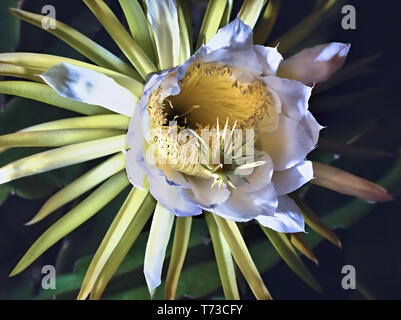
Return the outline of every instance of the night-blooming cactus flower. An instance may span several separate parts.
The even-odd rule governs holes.
[[[10,163],[0,169],[0,183],[106,156],[113,155],[53,195],[28,224],[36,223],[64,205],[81,196],[96,186],[100,186],[41,235],[10,274],[19,274],[52,245],[90,218],[132,183],[131,190],[103,240],[87,271],[78,298],[100,298],[107,284],[153,213],[143,269],[150,293],[160,285],[163,262],[173,225],[175,220],[175,235],[166,283],[166,298],[174,298],[189,239],[192,216],[204,214],[212,241],[226,299],[239,299],[233,258],[257,299],[268,299],[270,295],[250,255],[236,222],[256,221],[280,252],[292,269],[316,290],[319,286],[298,257],[284,232],[297,239],[304,230],[304,215],[309,217],[310,226],[332,242],[339,244],[338,238],[310,213],[304,202],[294,192],[308,181],[370,202],[391,200],[387,191],[380,186],[327,165],[309,162],[306,157],[318,144],[321,127],[307,108],[315,84],[325,81],[344,64],[350,45],[340,43],[328,43],[304,50],[284,61],[279,48],[254,45],[252,30],[266,1],[244,1],[237,18],[227,25],[232,8],[223,1],[210,1],[198,40],[199,48],[192,56],[191,29],[187,23],[185,5],[179,0],[144,1],[146,7],[135,1],[119,0],[129,25],[130,35],[106,4],[99,0],[84,0],[128,59],[129,64],[70,27],[57,21],[57,28],[48,30],[79,51],[97,65],[56,56],[24,53],[0,54],[0,75],[21,77],[32,81],[0,81],[0,93],[18,95],[84,114],[86,116],[45,123],[0,137],[0,152],[10,147],[58,147]],[[278,14],[279,1],[271,0],[265,9],[272,21],[270,27],[264,23],[255,38],[265,41]],[[41,27],[42,16],[14,9],[13,13],[24,20]],[[311,19],[319,19],[321,12],[332,8],[334,0],[317,8]],[[311,256],[305,245],[301,245],[302,252]]]
[[[313,88],[296,80],[283,77],[277,72],[282,64],[284,71],[299,63],[297,57],[286,63],[276,48],[253,45],[252,29],[238,18],[223,28],[182,65],[150,76],[145,86],[143,95],[132,119],[128,133],[127,171],[130,182],[141,188],[146,174],[150,192],[169,211],[179,216],[197,215],[206,210],[233,221],[248,221],[256,218],[262,225],[280,232],[304,232],[303,216],[293,200],[286,196],[313,178],[312,163],[304,159],[316,146],[321,128],[308,109],[308,101]],[[232,163],[227,165],[222,156],[220,163],[190,162],[180,150],[191,142],[181,141],[169,135],[173,122],[178,122],[178,136],[181,130],[189,129],[203,142],[201,135],[202,130],[213,128],[218,140],[222,140],[235,128],[244,131],[254,129],[255,165],[245,175]],[[334,43],[318,47],[312,54],[321,55],[321,59],[313,59],[324,65],[317,68],[311,63],[303,61],[304,69],[297,67],[293,78],[313,77],[317,80],[340,67],[345,60],[349,45]],[[195,143],[188,151],[192,156],[200,152]],[[342,61],[329,71],[334,58]],[[154,156],[147,162],[150,151]]]
[[[304,232],[304,219],[301,211],[288,194],[298,189],[313,178],[313,166],[305,157],[316,147],[321,127],[308,109],[308,103],[314,83],[326,79],[344,63],[349,49],[349,44],[332,43],[308,49],[285,61],[276,48],[254,45],[252,29],[237,18],[219,31],[189,59],[179,66],[149,75],[139,102],[130,92],[102,74],[66,64],[54,67],[41,76],[46,82],[62,96],[91,104],[99,105],[129,116],[130,105],[136,105],[127,136],[126,167],[129,179],[134,186],[142,189],[146,178],[151,195],[168,211],[180,217],[198,215],[205,210],[232,221],[243,222],[255,219],[264,226],[279,232],[291,233]],[[253,130],[251,147],[255,148],[251,161],[237,165],[234,144],[229,153],[232,157],[230,164],[225,163],[227,153],[220,157],[217,163],[205,161],[201,156],[203,143],[202,130],[209,130],[217,135],[216,140],[222,143],[219,150],[228,147],[222,142],[232,136],[235,129],[241,132]],[[159,278],[154,280],[152,274],[146,274],[151,292],[160,282]],[[189,130],[187,139],[179,139],[182,130]],[[170,134],[174,128],[177,132],[176,138]]]

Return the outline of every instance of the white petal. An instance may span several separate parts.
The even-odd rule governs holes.
[[[158,166],[162,171],[168,181],[169,184],[178,186],[182,187],[186,189],[190,189],[191,185],[187,180],[183,174],[176,170],[171,168],[167,165],[163,165],[159,164]]]
[[[235,68],[244,72],[251,73],[254,75],[262,75],[264,70],[263,69],[263,57],[259,56],[257,51],[251,46],[249,47],[242,48],[235,50],[228,48],[224,48],[216,50],[204,56],[199,58],[198,61],[203,62],[213,62],[218,64]],[[236,74],[234,70],[234,76],[238,79],[244,82],[248,79],[243,79],[240,74]]]
[[[146,171],[144,169],[145,163],[144,165],[144,160],[141,154],[137,152],[136,154],[134,150],[130,150],[125,153],[126,163],[126,170],[128,179],[132,185],[142,190],[146,175]]]
[[[257,45],[253,45],[253,33],[251,28],[245,24],[238,17],[229,24],[219,30],[215,36],[210,39],[206,45],[212,52],[208,52],[206,57],[200,60],[205,61],[215,61],[229,66],[242,68],[248,71],[252,72],[256,75],[276,75],[279,66],[283,58],[276,48]],[[201,56],[205,55],[205,50],[201,48],[203,53]]]
[[[301,162],[289,169],[281,171],[275,171],[272,178],[276,191],[279,196],[288,194],[298,189],[313,178],[313,170],[311,161],[301,161]]]
[[[295,120],[300,120],[306,113],[308,109],[308,102],[312,92],[312,88],[303,84],[299,81],[270,76],[262,78],[263,80],[269,88],[275,92],[279,97],[281,102],[282,112],[286,116]]]
[[[274,214],[277,204],[277,198],[273,184],[271,183],[259,190],[254,192],[245,192],[238,190],[232,190],[231,194],[228,200],[212,209],[210,211],[229,220],[241,222],[245,222],[255,218],[256,217],[262,215],[270,215]]]
[[[253,42],[253,34],[252,30],[249,26],[245,24],[238,18],[237,18],[219,30],[216,35],[211,38],[206,45],[212,50],[216,50],[222,48],[230,47],[231,49],[235,49],[246,46],[251,46]]]
[[[279,196],[278,199],[278,206],[276,211],[273,216],[260,216],[256,218],[263,226],[270,228],[278,232],[291,233],[304,232],[304,227],[305,227],[303,215],[299,208],[293,200],[287,196]]]
[[[308,111],[304,117],[299,121],[296,121],[281,114],[279,117],[279,125],[276,131],[264,134],[257,143],[258,149],[266,152],[272,158],[275,170],[287,170],[306,158],[306,155],[314,149],[317,143],[319,135],[319,132],[322,128],[316,121],[310,112]]]
[[[78,66],[66,63],[62,63],[51,68],[40,76],[43,80],[61,96],[67,98],[89,104],[101,106],[115,112],[132,117],[134,109],[138,101],[137,97],[127,89],[117,84],[114,80],[103,74],[95,71]]]
[[[282,56],[278,51],[276,47],[266,47],[258,45],[254,45],[253,48],[258,54],[260,58],[259,61],[261,64],[263,68],[263,74],[264,76],[268,76],[270,75],[275,76],[279,67],[279,66],[283,60]]]
[[[280,65],[278,71],[278,76],[297,80],[308,85],[325,81],[343,65],[350,49],[350,44],[338,43],[337,42],[319,45],[312,48],[305,49],[294,56],[283,61]]]
[[[248,46],[246,47],[234,49],[230,47],[218,49],[198,56],[196,61],[205,62],[214,62],[218,64],[235,68],[242,70],[244,72],[251,73],[255,76],[270,75],[275,75],[282,58],[282,57],[275,48],[272,48],[260,46]],[[244,81],[243,79],[239,78],[240,80]],[[235,76],[239,77],[234,73]]]
[[[153,217],[148,240],[145,253],[144,266],[144,272],[146,281],[150,294],[152,295],[153,290],[161,284],[161,274],[166,250],[169,240],[174,219],[174,215],[158,203],[155,210]]]
[[[142,125],[140,115],[140,108],[136,107],[134,113],[134,114],[130,122],[127,134],[127,143],[130,149],[126,153],[126,169],[128,178],[132,185],[138,188],[142,188],[144,181],[146,175],[149,171],[145,163],[143,150],[144,151],[145,142],[143,134]]]
[[[264,164],[253,169],[252,173],[245,176],[245,179],[234,175],[230,175],[230,178],[237,190],[245,192],[253,192],[259,190],[264,187],[271,182],[272,177],[274,168],[273,163],[271,159],[268,155],[264,153],[262,157],[255,159],[257,161],[264,161]]]
[[[190,201],[186,198],[182,196],[181,190],[185,190],[173,184],[169,184],[165,177],[159,169],[158,172],[152,170],[152,174],[148,175],[149,186],[149,190],[153,197],[159,202],[167,209],[174,214],[178,216],[190,216],[197,215],[202,213],[201,207],[197,204]]]
[[[185,216],[196,215],[202,213],[201,209],[197,204],[187,200],[180,194],[180,189],[188,186],[177,185],[176,181],[170,181],[157,166],[152,163],[147,162],[145,158],[145,153],[147,148],[144,147],[146,143],[143,137],[141,120],[139,116],[139,108],[137,108],[131,121],[129,130],[127,136],[130,149],[126,154],[126,168],[129,181],[135,186],[139,188],[143,188],[144,179],[147,175],[149,184],[149,190],[153,197],[171,212],[178,216]]]
[[[264,137],[265,135],[278,129],[280,117],[280,115],[282,112],[282,104],[281,99],[277,93],[273,89],[267,88],[270,94],[273,101],[273,106],[269,107],[268,111],[269,117],[264,117],[257,125],[255,130],[259,136]]]
[[[166,69],[174,67],[179,64],[180,38],[180,34],[176,4],[174,0],[161,0],[157,1],[151,0],[146,0],[147,12],[147,17],[152,29],[157,49],[159,64],[161,69]]]
[[[322,130],[324,127],[319,124],[314,117],[311,112],[307,112],[305,116],[301,121],[302,125],[307,129],[305,129],[308,134],[308,135],[315,147],[318,142],[320,130]]]

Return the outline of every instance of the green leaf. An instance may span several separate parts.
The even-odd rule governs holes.
[[[132,296],[132,293],[125,293],[126,290],[131,291],[132,287],[141,287],[138,291],[141,295],[141,299],[149,299],[150,297],[143,274],[143,265],[146,245],[148,240],[149,232],[143,231],[136,239],[134,234],[127,232],[122,240],[118,249],[113,255],[108,264],[113,265],[119,268],[110,274],[113,278],[110,282],[103,297],[105,299],[110,299],[113,295],[124,296]],[[78,260],[75,264],[74,273],[75,277],[71,277],[71,274],[65,275],[70,279],[74,279],[74,285],[68,284],[67,288],[57,285],[57,289],[53,292],[46,290],[41,291],[36,299],[48,299],[52,298],[63,299],[75,299],[82,283],[85,274],[92,259],[92,256],[87,256]],[[200,259],[206,257],[210,259],[213,257],[210,245],[205,243],[208,233],[206,225],[203,219],[196,219],[192,227],[188,247],[194,249],[194,255],[190,255],[199,259],[190,259],[196,263]],[[177,290],[177,298],[180,298],[188,292],[188,288],[193,289],[190,293],[196,296],[201,296],[209,291],[208,286],[205,287],[206,291],[200,285],[204,280],[198,281],[200,286],[191,286],[190,279],[195,277],[184,269]],[[216,281],[210,280],[205,280],[212,285],[219,286],[219,277],[217,271],[217,266],[213,264]],[[164,282],[160,289],[156,293],[155,299],[164,299]],[[155,202],[152,197],[149,197],[146,212],[152,211],[151,208],[155,206]],[[172,247],[171,242],[166,251],[166,259],[171,256]],[[64,275],[61,275],[56,277],[59,284],[59,277],[64,285],[68,282],[64,280]],[[95,218],[99,218],[104,212],[100,212]],[[131,241],[135,238],[133,246]]]
[[[171,300],[175,298],[178,283],[187,251],[188,247],[188,240],[189,240],[192,222],[192,217],[190,216],[188,217],[177,217],[174,237],[173,248],[172,254],[168,270],[166,282],[166,299]]]
[[[236,224],[217,215],[213,215],[214,218],[218,226],[229,246],[235,261],[245,278],[255,296],[259,300],[270,300],[271,296],[264,283],[244,241],[242,236]]]
[[[294,200],[300,208],[304,216],[305,222],[307,225],[320,235],[328,240],[340,248],[342,247],[342,243],[335,233],[325,224],[319,218],[313,211],[306,202],[297,196],[293,196]]]
[[[20,147],[55,147],[73,144],[110,137],[123,134],[124,130],[104,129],[61,129],[57,130],[36,131],[16,132],[0,136],[0,148],[7,147],[7,148]]]
[[[17,131],[26,127],[39,123],[57,119],[61,117],[65,118],[74,115],[74,113],[53,107],[37,102],[21,98],[13,98],[7,105],[5,109],[0,112],[0,134],[4,134]],[[66,183],[81,173],[82,166],[75,166],[22,179],[6,184],[18,195],[29,199],[40,198],[47,196]],[[44,149],[36,148],[19,148],[0,153],[0,166],[30,155]]]
[[[256,26],[254,33],[254,43],[262,45],[266,42],[272,31],[278,16],[282,2],[282,0],[270,0],[261,18]]]
[[[206,213],[205,218],[207,222],[213,245],[214,249],[220,277],[223,288],[224,293],[227,300],[239,300],[239,295],[234,265],[231,252],[229,247],[223,235],[219,229],[212,215]]]
[[[191,55],[193,51],[193,39],[192,20],[192,15],[191,13],[192,5],[190,1],[184,0],[177,0],[177,4],[185,20],[185,24],[187,28],[189,42],[191,49]]]
[[[262,229],[273,245],[279,254],[290,268],[313,289],[319,292],[323,291],[322,290],[319,284],[314,277],[306,267],[296,252],[289,240],[286,234],[277,232],[269,228],[261,226]]]
[[[300,251],[298,252],[300,252],[317,265],[318,265],[318,261],[311,248],[306,243],[302,233],[293,233],[289,235],[289,239],[290,239],[292,245]]]
[[[0,185],[0,206],[2,205],[7,198],[11,190],[11,187],[7,185]]]
[[[271,46],[279,45],[279,51],[284,55],[288,54],[291,50],[299,44],[305,39],[323,22],[324,22],[337,5],[339,1],[337,0],[324,0],[326,1],[321,1],[321,3],[318,8],[317,8],[303,19],[297,24],[284,34],[274,41],[272,42]]]
[[[131,36],[104,1],[94,1],[84,0],[84,2],[97,18],[119,47],[134,66],[144,80],[149,73],[156,72],[157,68],[141,47]]]
[[[73,112],[51,107],[52,106],[35,101],[18,97],[12,99],[0,113],[0,134],[6,134],[18,131],[27,127],[41,123],[59,119],[60,118],[68,118],[74,115]],[[1,87],[1,82],[0,83],[0,89]]]
[[[2,0],[0,3],[0,28],[2,31],[0,34],[0,52],[7,52],[14,51],[18,44],[20,32],[20,23],[18,19],[14,17],[9,13],[8,9],[12,7],[16,7],[20,1],[18,0]]]
[[[126,147],[125,134],[113,137],[90,141],[66,146],[38,153],[12,162],[0,168],[0,183],[4,183],[28,176],[29,176],[80,163],[99,158],[122,151]]]
[[[155,50],[152,39],[147,19],[138,0],[119,0],[121,6],[124,12],[129,28],[134,39],[143,49],[150,59],[154,62],[156,61]]]
[[[244,0],[243,4],[238,14],[239,17],[244,23],[248,25],[253,29],[259,17],[261,11],[266,1],[267,0]]]
[[[63,206],[69,202],[72,201],[85,193],[120,171],[125,169],[125,156],[121,153],[116,155],[103,162],[99,165],[85,173],[67,186],[59,191],[46,201],[46,202],[32,220],[26,224],[29,225],[37,222],[43,219],[51,213]]]
[[[44,122],[37,125],[28,127],[23,129],[22,131],[44,131],[49,130],[72,129],[99,129],[104,128],[111,129],[115,129],[127,131],[129,125],[130,119],[129,117],[117,114],[111,114],[109,115],[104,115],[90,116],[78,117],[56,120],[48,122]]]
[[[202,44],[206,44],[210,38],[214,36],[217,32],[224,14],[227,3],[227,0],[211,0],[208,5],[203,21],[197,41],[196,48],[199,48]]]
[[[148,194],[139,209],[136,215],[129,225],[126,231],[104,267],[96,282],[94,289],[91,293],[91,299],[99,299],[110,280],[126,256],[129,250],[135,242],[140,234],[146,223],[149,219],[154,210],[156,203],[150,194]],[[144,250],[140,253],[144,255]]]
[[[180,63],[184,63],[186,60],[190,58],[192,51],[192,37],[189,36],[189,32],[191,31],[192,27],[191,25],[188,27],[187,23],[189,23],[188,20],[185,15],[185,4],[183,7],[182,2],[177,1],[177,8],[178,18],[180,33],[180,57],[179,59]]]
[[[81,290],[78,296],[78,299],[86,299],[87,297],[93,289],[108,261],[111,257],[121,241],[129,226],[142,206],[148,194],[148,190],[141,190],[133,188],[115,218],[98,249],[87,271]]]
[[[49,23],[54,23],[57,28],[49,28],[46,30],[68,44],[82,54],[100,66],[122,73],[129,75],[135,79],[140,80],[140,77],[137,72],[119,58],[92,40],[81,33],[60,21],[55,20],[51,18],[47,18],[51,20]],[[11,9],[11,13],[12,13],[19,18],[40,28],[42,27],[43,15],[35,14],[27,11],[15,9]]]
[[[226,6],[219,28],[221,28],[225,26],[230,23],[231,15],[233,8],[234,0],[228,0]]]
[[[117,174],[108,180],[89,196],[73,209],[61,218],[39,237],[27,252],[21,259],[9,276],[15,276],[24,270],[43,253],[61,239],[89,219],[127,187],[129,182],[124,171],[121,173]]]

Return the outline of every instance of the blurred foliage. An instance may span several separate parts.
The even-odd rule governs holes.
[[[0,4],[0,30],[7,30],[6,32],[2,31],[0,34],[0,52],[6,52],[13,51],[16,47],[18,45],[20,32],[20,21],[13,16],[9,14],[8,8],[13,7],[17,7],[19,0],[3,0]]]
[[[310,108],[321,123],[328,126],[322,133],[322,137],[345,142],[353,141],[353,145],[378,149],[390,152],[397,156],[384,159],[368,159],[339,156],[316,149],[310,158],[328,163],[383,184],[399,199],[401,188],[401,166],[399,154],[401,143],[401,108],[394,101],[399,90],[400,73],[396,73],[391,61],[397,61],[398,53],[392,37],[386,30],[394,21],[390,19],[392,12],[367,2],[348,1],[356,6],[358,15],[358,28],[355,32],[342,30],[340,26],[341,13],[337,12],[330,17],[292,53],[318,43],[333,41],[353,42],[348,64],[370,55],[381,53],[379,60],[371,67],[375,72],[363,77],[356,78],[319,93],[312,98]],[[311,247],[316,247],[320,268],[303,259],[321,283],[326,293],[322,295],[313,292],[290,272],[288,267],[281,263],[278,255],[254,223],[245,224],[244,235],[253,257],[273,296],[277,298],[400,297],[401,275],[400,270],[401,258],[398,248],[397,224],[401,222],[397,214],[401,209],[398,202],[375,206],[314,186],[306,186],[303,191],[309,204],[332,227],[349,228],[340,230],[344,248],[342,252],[311,231],[306,238]],[[72,299],[76,297],[90,260],[127,193],[121,194],[87,223],[73,232],[48,251],[21,275],[8,280],[7,275],[25,251],[44,230],[76,203],[59,210],[40,224],[28,228],[23,226],[37,211],[48,196],[84,172],[89,164],[82,164],[27,178],[0,186],[0,299]],[[177,298],[219,298],[223,296],[213,252],[205,222],[195,217],[187,256],[177,291]],[[5,0],[0,2],[0,26],[8,31],[0,34],[0,52],[14,50],[50,53],[78,59],[83,58],[69,47],[41,30],[19,22],[8,14],[7,6],[16,6],[17,0]],[[141,234],[105,291],[104,299],[149,299],[142,270],[148,230]],[[4,109],[0,114],[0,134],[15,131],[27,126],[45,121],[74,116],[74,113],[20,98],[0,97]],[[22,9],[39,13],[45,4],[56,5],[58,19],[75,27],[115,53],[120,52],[96,20],[81,2],[37,0],[23,2]],[[287,31],[305,16],[319,1],[294,1],[284,1],[270,40],[274,40]],[[358,271],[358,293],[346,293],[340,289],[341,265],[354,264]],[[46,264],[54,264],[58,273],[56,290],[40,290],[41,266]],[[33,147],[6,151],[0,158],[0,165],[33,153]],[[199,29],[207,1],[193,1],[192,9],[194,29]],[[239,278],[242,297],[251,298],[249,291]],[[117,1],[109,1],[114,11],[121,16],[121,11]],[[156,292],[156,299],[163,298],[164,283]],[[368,95],[359,94],[367,88],[379,88]],[[170,243],[164,265],[168,266],[171,249]],[[360,226],[350,227],[369,213],[368,217],[363,219]],[[241,1],[235,1],[234,12],[238,11]],[[372,39],[381,39],[373,44]]]

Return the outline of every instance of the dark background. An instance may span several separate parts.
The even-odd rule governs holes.
[[[318,267],[305,259],[303,260],[316,276],[324,290],[323,294],[316,293],[295,276],[284,263],[280,263],[264,274],[264,278],[275,299],[401,299],[401,267],[400,234],[401,222],[400,187],[392,191],[396,202],[378,205],[356,225],[346,229],[339,228],[336,232],[342,240],[343,250],[339,249],[324,240],[314,251],[320,262]],[[360,101],[356,105],[343,107],[340,112],[320,112],[317,117],[321,123],[328,126],[326,135],[330,137],[335,130],[342,130],[340,124],[347,123],[351,126],[360,120],[368,109],[371,118],[376,113],[380,119],[377,128],[383,135],[374,130],[358,142],[362,146],[371,146],[392,152],[401,146],[400,63],[400,41],[401,21],[399,1],[360,1],[343,1],[355,6],[357,15],[357,29],[344,31],[340,26],[342,16],[340,12],[328,21],[314,36],[329,41],[351,42],[352,46],[348,61],[350,62],[381,52],[381,56],[374,65],[375,73],[361,79],[354,80],[335,88],[328,93],[333,96],[367,87],[380,88],[380,94]],[[93,244],[83,247],[75,245],[73,250],[69,252],[69,260],[74,261],[79,257],[93,252],[104,231],[93,232],[97,224],[92,222],[80,228],[65,240],[49,250],[23,274],[8,280],[7,275],[30,245],[62,212],[58,213],[44,224],[27,228],[22,225],[41,207],[45,199],[27,200],[11,195],[0,208],[0,299],[27,298],[27,292],[36,292],[39,285],[38,272],[41,265],[54,262],[61,248],[70,243],[77,243],[90,231]],[[22,40],[16,51],[49,52],[62,55],[67,52],[65,45],[54,45],[54,38],[41,30],[23,23],[21,31]],[[275,39],[302,18],[316,1],[285,1],[271,38]],[[37,13],[44,4],[54,4],[57,8],[57,19],[66,22],[72,21],[74,17],[88,9],[79,1],[25,1],[23,8]],[[394,159],[386,160],[345,159],[343,163],[340,158],[340,164],[354,172],[373,179],[390,167]],[[88,34],[94,34],[94,40],[118,53],[114,45],[92,18],[85,23],[76,26],[79,30],[86,29]],[[312,204],[321,215],[349,199],[322,191],[322,197]],[[355,265],[358,290],[342,290],[341,285],[341,267],[347,264]],[[205,6],[203,2],[198,0],[194,10],[194,25],[198,28]],[[221,296],[221,290],[212,293],[206,297]],[[71,272],[72,265],[67,263],[64,272]],[[253,297],[245,290],[242,297],[249,298]],[[116,0],[112,7],[119,12]],[[105,217],[104,226],[112,217]]]

